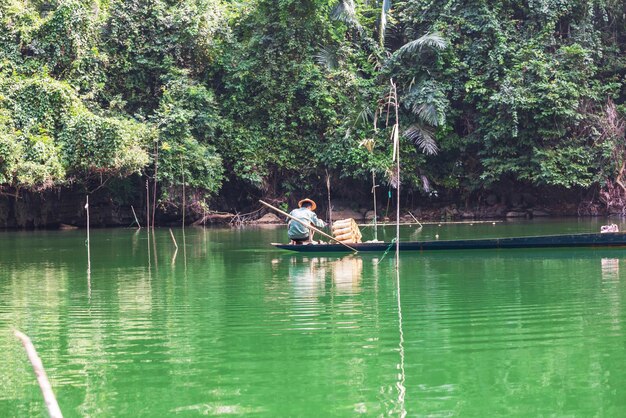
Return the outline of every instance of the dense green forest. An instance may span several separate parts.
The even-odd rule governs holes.
[[[147,180],[161,211],[180,210],[183,182],[186,186],[188,211],[251,206],[259,196],[295,200],[299,195],[325,196],[327,175],[337,194],[368,196],[373,171],[384,193],[393,182],[391,127],[397,121],[387,105],[392,79],[398,94],[403,190],[426,199],[453,198],[460,202],[478,201],[496,190],[574,190],[617,206],[624,200],[626,65],[626,9],[622,0],[439,1],[338,0],[5,0],[0,3],[0,194],[16,195],[70,187],[107,188],[121,201],[145,195]]]

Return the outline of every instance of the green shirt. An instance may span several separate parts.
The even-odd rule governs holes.
[[[317,218],[316,213],[307,208],[299,208],[291,211],[290,215],[308,225],[312,224],[317,227],[322,227],[326,225],[325,222]],[[288,224],[288,236],[291,238],[307,238],[310,233],[309,228],[308,228],[296,221],[290,220]]]

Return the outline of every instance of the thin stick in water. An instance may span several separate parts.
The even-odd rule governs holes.
[[[421,229],[423,226],[415,216],[409,211],[410,212],[408,212],[410,216],[414,219]]]
[[[158,177],[157,179],[158,171],[158,156],[159,158],[158,149],[158,144],[156,141],[154,145],[155,149],[155,153],[154,172],[153,196],[153,200],[152,221],[152,228],[154,229],[155,224],[156,202],[157,191],[157,187]]]
[[[86,202],[85,207],[87,215],[87,238],[86,245],[87,243],[88,263],[88,274],[90,271],[90,218],[89,201],[89,197],[87,194],[86,198]]]
[[[176,258],[178,250],[178,246],[176,240],[172,231],[170,227],[169,230],[172,239],[175,246],[175,250],[171,261],[172,265],[174,265]]]
[[[150,200],[149,185],[149,181],[150,180],[146,179],[146,227],[149,231],[150,225]]]
[[[184,263],[185,279],[186,277],[187,267],[187,263],[186,244],[186,239],[185,230],[183,227],[182,231],[183,241],[183,251]]]
[[[375,170],[372,170],[372,188],[373,200],[374,222],[374,241],[378,241],[377,228],[377,211],[376,192],[376,187],[379,187],[376,185],[375,174]]]
[[[133,213],[135,221],[136,225],[137,224],[139,230],[141,227],[141,226],[139,222],[135,211],[133,206],[131,204],[131,209]]]
[[[176,249],[177,251],[178,247],[176,240],[172,231],[170,227],[169,230],[169,231],[172,239]]]
[[[396,284],[398,320],[399,340],[398,350],[400,357],[400,361],[399,366],[400,372],[398,376],[399,380],[396,385],[398,389],[398,403],[400,407],[400,416],[405,418],[406,414],[405,400],[406,392],[405,380],[406,382],[405,367],[405,354],[404,343],[403,320],[401,304],[400,283],[400,273],[398,269],[396,269]]]
[[[328,200],[328,213],[329,225],[332,229],[332,215],[331,196],[331,189],[330,176],[328,172],[328,170],[326,170],[326,181]]]
[[[400,139],[399,132],[400,128],[399,121],[399,106],[396,85],[392,79],[390,79],[390,85],[389,100],[387,114],[388,119],[391,106],[394,106],[395,116],[395,122],[393,126],[391,137],[393,144],[393,152],[392,159],[396,164],[396,193],[396,264],[395,262],[396,271],[399,267],[400,234],[400,187],[401,183],[400,172]]]
[[[35,373],[40,388],[42,392],[49,415],[52,418],[62,418],[62,414],[51,386],[46,374],[43,364],[33,344],[28,336],[18,330],[14,330],[14,334],[21,342],[26,352]]]
[[[154,229],[152,235],[153,253],[154,257],[155,267],[158,268],[158,262],[157,247],[155,235]]]
[[[181,164],[182,180],[182,227],[184,230],[185,224],[185,207],[186,203],[185,188],[185,183],[184,168],[182,156],[181,154],[180,159]]]

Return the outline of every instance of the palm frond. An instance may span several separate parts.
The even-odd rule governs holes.
[[[374,117],[374,115],[371,109],[367,107],[364,107],[357,115],[357,116],[353,125],[354,126],[355,126],[360,123],[362,123],[365,125],[369,123]]]
[[[443,36],[436,32],[431,34],[426,34],[415,40],[409,42],[405,44],[400,48],[396,52],[397,55],[402,55],[408,53],[412,53],[417,51],[421,51],[425,47],[427,47],[440,50],[446,48],[447,42]]]
[[[414,142],[415,145],[419,148],[426,154],[431,155],[435,155],[438,153],[439,149],[435,140],[433,131],[427,127],[418,124],[414,124],[409,127],[405,131],[403,135],[407,138]]]
[[[419,103],[415,102],[412,107],[412,112],[421,120],[430,125],[434,126],[438,126],[440,118],[439,117],[439,113],[436,107],[431,103]]]
[[[356,9],[355,5],[354,0],[339,0],[337,4],[333,9],[331,13],[331,18],[345,23],[351,26],[354,26],[358,28],[361,26],[357,18]]]
[[[337,48],[330,46],[322,46],[318,52],[315,56],[315,59],[318,64],[330,70],[336,70],[339,66],[339,56]]]
[[[416,85],[411,87],[403,97],[403,103],[405,108],[409,110],[417,117],[417,121],[424,125],[439,126],[445,123],[445,112],[449,105],[446,94],[441,85],[434,80],[425,80]]]

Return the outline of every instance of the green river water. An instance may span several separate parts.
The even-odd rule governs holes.
[[[271,248],[268,242],[285,240],[285,227],[238,229],[185,228],[173,230],[180,247],[176,253],[168,229],[158,229],[148,237],[146,229],[93,230],[91,234],[91,267],[89,273],[84,231],[0,232],[0,417],[46,416],[45,405],[24,350],[11,331],[16,327],[29,335],[39,352],[65,417],[149,417],[214,415],[275,416],[607,416],[626,416],[626,249],[475,250],[401,254],[399,279],[395,274],[393,253],[325,256],[296,255]],[[422,229],[402,228],[403,240],[446,239],[597,231],[607,220],[576,219],[455,225],[427,225]],[[389,240],[395,231],[390,227],[378,235]]]

